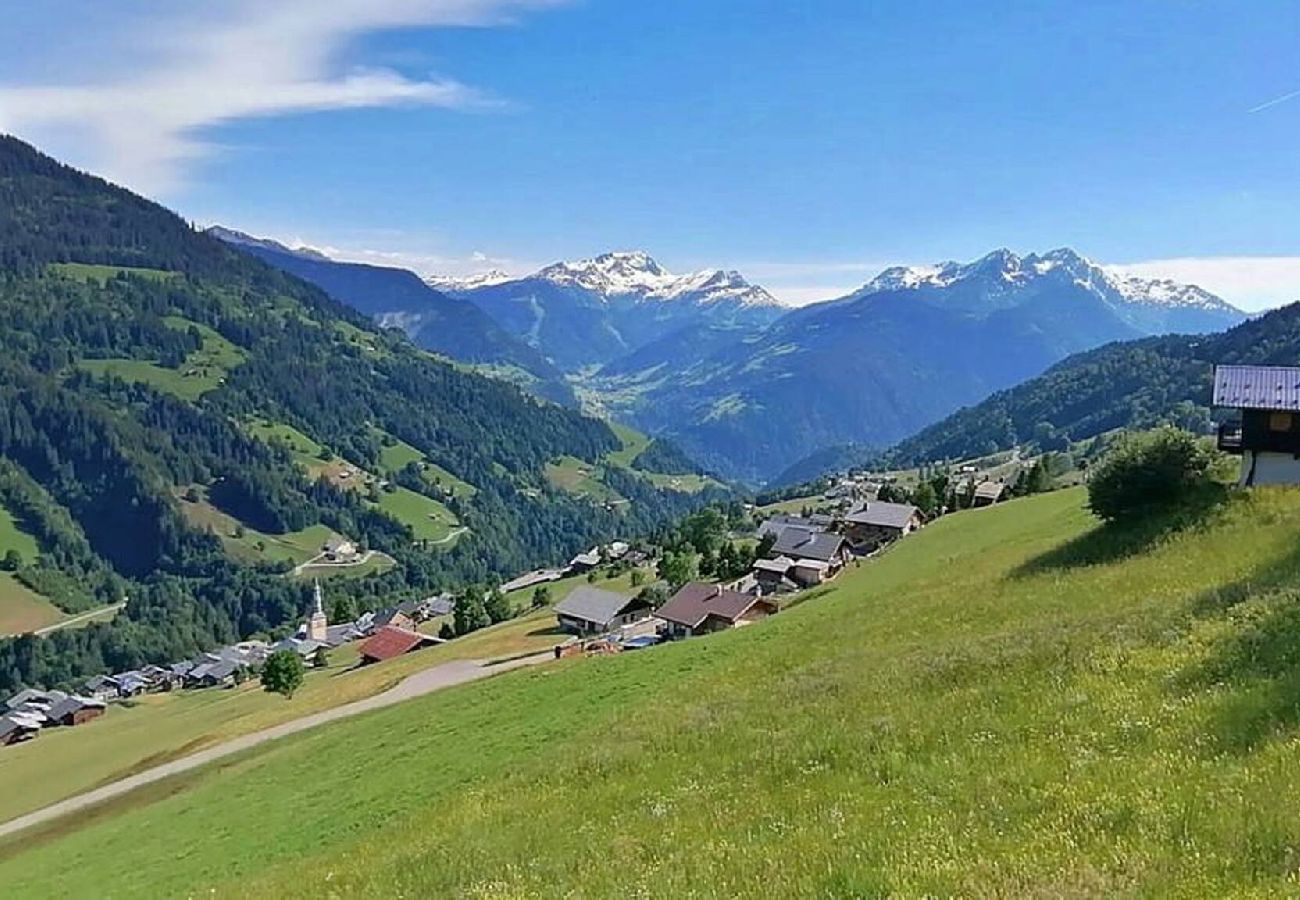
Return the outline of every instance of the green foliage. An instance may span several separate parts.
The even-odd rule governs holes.
[[[305,679],[305,666],[300,656],[292,651],[284,650],[270,654],[261,673],[261,682],[265,691],[282,695],[287,699],[291,699]]]
[[[698,577],[699,573],[700,555],[692,551],[669,551],[665,552],[659,564],[659,576],[675,590]]]
[[[1125,521],[1168,510],[1187,503],[1217,485],[1213,477],[1217,461],[1215,452],[1206,441],[1183,430],[1166,427],[1148,433],[1127,435],[1116,444],[1093,471],[1088,487],[1089,506],[1096,515],[1106,521]]]
[[[540,585],[532,592],[531,603],[532,608],[537,609],[545,607],[549,605],[551,601],[551,589],[545,585]]]
[[[329,665],[329,658],[327,649],[322,646],[316,650],[312,658],[312,667],[316,669],[326,669]]]
[[[494,589],[489,594],[485,604],[485,611],[491,624],[502,622],[512,618],[514,614],[514,610],[508,598],[499,590]]]
[[[486,607],[483,588],[472,584],[458,596],[453,616],[454,629],[456,636],[463,636],[493,623],[492,619]]]

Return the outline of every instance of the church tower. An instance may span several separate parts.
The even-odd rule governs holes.
[[[308,623],[307,635],[308,639],[324,642],[327,636],[328,619],[323,607],[323,594],[320,583],[316,581],[314,587],[314,607]]]

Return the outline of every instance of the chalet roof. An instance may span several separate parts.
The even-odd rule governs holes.
[[[8,709],[13,710],[34,702],[44,704],[48,704],[50,700],[48,693],[35,689],[29,688],[21,691],[7,700],[5,705]]]
[[[773,553],[780,556],[786,556],[796,559],[813,559],[828,562],[840,552],[845,542],[844,538],[838,534],[819,531],[811,531],[795,527],[789,527],[780,532],[772,548]]]
[[[360,646],[361,657],[374,661],[382,661],[402,655],[426,643],[435,643],[432,639],[420,633],[393,626],[387,626],[380,629]]]
[[[399,607],[395,606],[380,611],[375,614],[372,623],[373,627],[377,629],[383,628],[388,626],[396,620],[399,616],[409,620],[410,616]]]
[[[655,615],[659,618],[689,627],[697,627],[708,617],[715,616],[733,623],[758,602],[769,602],[756,595],[744,594],[714,585],[695,582],[686,585],[656,611]]]
[[[106,708],[106,704],[101,701],[79,696],[69,696],[53,705],[46,714],[50,720],[57,720],[86,708],[95,708],[102,709]]]
[[[601,561],[600,549],[597,547],[576,556],[572,559],[570,565],[598,566]]]
[[[983,499],[991,499],[996,500],[1000,498],[1005,489],[1005,485],[997,481],[985,481],[976,487],[974,496]]]
[[[85,688],[90,691],[98,691],[106,689],[111,689],[115,690],[119,688],[118,682],[112,677],[100,674],[88,679],[84,684]]]
[[[1216,366],[1212,404],[1217,407],[1251,409],[1300,411],[1300,367],[1260,366]]]
[[[16,731],[32,731],[41,729],[42,721],[21,713],[10,713],[0,717],[0,737],[4,737]]]
[[[760,571],[771,572],[784,575],[794,564],[794,561],[788,557],[780,556],[774,559],[759,559],[754,562],[753,568]]]
[[[759,538],[770,536],[778,536],[786,529],[792,527],[810,531],[822,530],[820,525],[812,518],[783,514],[770,517],[761,524],[758,529]]]
[[[233,660],[222,660],[211,665],[206,672],[204,677],[221,681],[233,675],[241,668],[240,664]]]
[[[455,598],[449,595],[441,595],[427,599],[429,614],[432,616],[438,616],[451,614],[455,610],[456,602]]]
[[[596,588],[583,586],[575,589],[566,597],[554,606],[554,611],[558,614],[603,626],[609,624],[629,607],[636,605],[645,606],[644,601],[640,601],[635,598]]]
[[[857,524],[887,528],[904,529],[920,511],[914,505],[875,501],[848,515],[845,521],[851,524]]]

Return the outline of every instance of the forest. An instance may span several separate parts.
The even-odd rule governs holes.
[[[632,472],[610,468],[610,486],[631,503],[615,510],[555,490],[544,477],[546,462],[565,455],[593,464],[622,445],[608,425],[442,362],[306,284],[202,234],[162,207],[55,162],[15,139],[0,137],[0,340],[8,351],[0,364],[0,501],[38,541],[41,556],[16,575],[70,613],[126,598],[126,610],[110,623],[0,641],[0,692],[26,685],[62,685],[89,674],[184,658],[223,642],[284,629],[306,609],[308,587],[285,576],[286,565],[249,565],[228,557],[218,536],[190,525],[178,510],[177,495],[200,486],[214,506],[252,529],[275,535],[322,523],[392,557],[398,564],[387,571],[337,583],[360,610],[418,594],[495,581],[569,556],[601,540],[649,535],[694,508],[728,496],[716,487],[695,495],[659,490]],[[386,441],[400,440],[476,491],[449,499],[441,488],[408,469],[400,483],[448,504],[469,532],[445,550],[419,546],[408,527],[364,500],[361,493],[310,475],[286,447],[251,435],[246,423],[255,418],[291,426],[357,467],[377,468]],[[661,462],[684,469],[680,454],[661,448]]]

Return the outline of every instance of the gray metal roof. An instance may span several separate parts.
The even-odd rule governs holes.
[[[845,518],[848,523],[900,529],[905,528],[919,510],[913,505],[875,501],[866,505],[866,507],[853,513]]]
[[[1300,368],[1267,366],[1218,366],[1215,370],[1215,378],[1212,404],[1217,407],[1273,410],[1300,411]]]
[[[812,559],[822,561],[830,561],[841,549],[846,540],[840,534],[817,531],[811,531],[791,526],[781,531],[772,547],[772,553],[798,559]]]
[[[554,607],[556,613],[603,626],[609,624],[630,605],[637,602],[635,598],[592,587],[578,587]]]

